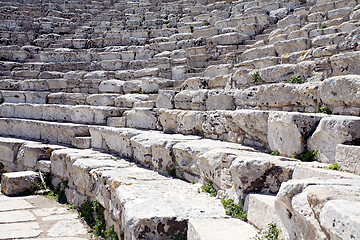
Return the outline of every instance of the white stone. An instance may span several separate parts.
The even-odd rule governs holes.
[[[319,161],[327,163],[332,163],[335,161],[336,149],[336,145],[346,142],[350,142],[356,139],[360,138],[360,117],[342,116],[332,116],[330,117],[322,118],[317,128],[308,141],[308,148],[312,151],[317,150],[318,152],[317,157]]]
[[[52,237],[75,236],[73,235],[81,234],[85,234],[87,233],[87,229],[85,227],[81,222],[79,219],[73,219],[71,220],[63,220],[59,221],[48,231],[48,235]]]
[[[216,240],[220,239],[225,240],[233,240],[231,239],[246,240],[251,239],[255,237],[257,233],[256,229],[249,224],[242,221],[238,219],[189,219],[189,227],[187,237],[188,240]]]
[[[303,152],[306,146],[306,142],[308,137],[315,129],[320,120],[323,116],[320,114],[307,114],[299,113],[277,112],[270,112],[268,120],[268,131],[267,135],[269,146],[272,151],[278,151],[282,155],[287,156],[291,156],[297,153],[299,154]]]

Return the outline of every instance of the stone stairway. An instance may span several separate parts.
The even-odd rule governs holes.
[[[176,231],[192,239],[235,239],[236,231],[244,231],[244,240],[257,233],[249,224],[260,230],[265,230],[270,222],[276,223],[284,239],[348,239],[359,234],[356,228],[360,214],[352,212],[347,231],[339,232],[338,225],[326,222],[332,217],[342,225],[349,202],[359,203],[351,188],[358,189],[360,123],[359,31],[359,2],[355,0],[323,1],[282,0],[278,1],[252,0],[226,1],[205,0],[175,1],[55,1],[17,0],[0,2],[0,72],[0,136],[9,137],[0,140],[0,149],[5,155],[0,160],[7,171],[50,171],[57,181],[69,180],[68,201],[80,205],[85,198],[98,200],[108,212],[108,226],[115,225],[116,232],[128,239],[172,239]],[[45,159],[36,153],[30,165],[26,165],[19,155],[30,140],[37,146],[49,144],[63,144]],[[226,217],[219,198],[231,199],[243,206],[248,215],[248,224]],[[217,200],[196,192],[197,187],[210,181],[218,192]],[[292,157],[308,153],[317,152],[316,161],[303,162]],[[323,169],[336,162],[342,168],[341,172]],[[225,226],[214,236],[207,235],[218,226]],[[38,161],[45,164],[48,168],[40,168]],[[348,196],[341,200],[335,193]],[[336,192],[329,197],[325,190]],[[345,211],[339,211],[330,213],[336,207]]]

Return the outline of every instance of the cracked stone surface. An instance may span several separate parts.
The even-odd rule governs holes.
[[[78,217],[77,213],[54,201],[43,196],[12,197],[8,197],[0,194],[0,240],[13,239],[31,239],[54,240],[80,240],[91,239],[88,228]]]

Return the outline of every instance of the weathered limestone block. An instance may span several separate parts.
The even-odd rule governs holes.
[[[230,168],[231,176],[236,188],[240,190],[239,196],[243,198],[246,193],[253,191],[265,193],[277,193],[282,183],[291,179],[294,166],[296,162],[278,157],[272,156],[268,154],[245,151],[243,151],[232,163]]]
[[[222,140],[230,142],[241,142],[241,138],[243,134],[241,130],[233,121],[233,113],[229,111],[208,111],[204,120],[202,124],[202,130],[206,138]]]
[[[329,34],[316,37],[313,39],[312,40],[311,45],[314,47],[324,46],[328,46],[334,44],[338,44],[344,41],[345,41],[346,34],[344,33],[335,33],[333,34]]]
[[[245,40],[249,39],[249,36],[244,34],[238,33],[227,33],[225,34],[221,34],[210,38],[209,41],[213,43],[215,46],[218,45],[235,45],[242,44],[244,41]]]
[[[186,66],[176,66],[172,68],[172,73],[171,78],[174,80],[184,80],[186,76],[185,75],[187,71],[187,70]]]
[[[208,93],[206,101],[206,110],[232,110],[235,108],[234,101],[234,92],[227,91],[221,90],[210,90]]]
[[[169,180],[156,179],[152,181],[141,181],[141,184],[121,184],[116,191],[121,201],[121,205],[124,206],[121,216],[125,233],[125,239],[139,239],[143,238],[156,239],[171,239],[169,236],[173,235],[175,231],[185,234],[187,227],[186,219],[191,218],[200,218],[204,219],[216,216],[221,217],[225,216],[223,208],[220,202],[210,198],[204,194],[197,194],[197,188],[194,186],[192,187],[185,183],[171,179]],[[127,182],[118,177],[118,182]],[[150,229],[149,232],[144,232],[144,229]],[[196,193],[196,198],[192,197]],[[205,207],[209,210],[204,211]],[[207,208],[212,204],[210,209]]]
[[[68,163],[67,166],[69,167],[67,170],[70,176],[75,176],[71,179],[79,192],[90,197],[94,197],[94,193],[96,186],[94,182],[92,173],[98,169],[109,168],[123,168],[130,167],[131,163],[122,159],[117,159],[115,160],[110,157],[112,156],[105,156],[104,154],[98,153],[97,155],[95,154],[87,155],[83,156],[79,154],[74,156],[71,154],[67,156]]]
[[[6,170],[10,171],[14,171],[16,168],[16,161],[18,152],[20,148],[24,143],[24,140],[18,139],[9,138],[5,138],[1,137],[0,140],[0,162],[4,165],[5,169]]]
[[[343,76],[329,78],[322,82],[319,88],[320,98],[323,103],[327,105],[334,106],[345,106],[343,105],[352,106],[360,106],[360,77],[357,75],[347,75]]]
[[[1,181],[1,191],[6,195],[10,196],[19,195],[24,193],[28,190],[33,191],[36,187],[36,185],[40,182],[40,178],[38,173],[31,171],[27,171],[23,172],[19,172],[7,173],[2,174]]]
[[[329,11],[328,10],[327,17],[329,20],[342,17],[347,16],[347,18],[352,11],[354,9],[351,7],[343,7],[345,8],[340,8]]]
[[[233,117],[233,121],[245,134],[245,138],[237,142],[247,145],[257,147],[263,147],[268,148],[267,134],[268,132],[268,118],[269,112],[265,111],[247,110],[235,110]]]
[[[272,66],[258,70],[254,70],[251,74],[252,77],[254,73],[255,74],[258,73],[261,78],[261,81],[266,82],[276,82],[287,81],[294,75],[296,75],[297,71],[297,65],[293,64],[282,64],[280,65]],[[252,78],[251,76],[251,81],[253,81]]]
[[[229,240],[233,239],[244,240],[251,239],[255,237],[257,233],[256,229],[249,224],[245,223],[245,222],[238,219],[190,219],[188,223],[188,231],[187,238],[188,240],[213,239],[218,239]]]
[[[206,89],[208,86],[209,78],[197,77],[191,77],[193,78],[189,78],[181,85],[181,89],[184,90],[193,90]]]
[[[50,106],[44,105],[33,105],[33,109],[30,108],[28,112],[23,115],[27,116],[30,112],[30,116],[27,118],[34,119],[40,119],[54,121],[71,121],[71,110],[70,106],[60,105],[48,105]],[[39,113],[39,114],[40,116],[32,118],[31,115],[35,114],[33,113]],[[39,112],[38,108],[41,107]]]
[[[231,74],[230,83],[229,80],[226,86],[226,89],[231,88],[241,88],[248,87],[253,84],[252,76],[251,74],[251,70],[247,69],[239,69],[234,72],[236,73]]]
[[[126,95],[117,96],[114,101],[114,106],[119,107],[130,108],[134,107],[134,104],[138,102],[145,101],[149,100],[149,96],[145,94],[124,94]]]
[[[202,131],[202,125],[205,120],[206,116],[206,113],[199,111],[182,111],[177,117],[177,131],[182,134],[200,134]]]
[[[175,110],[159,109],[157,112],[158,117],[160,124],[162,128],[165,133],[176,133],[178,132],[178,128],[177,119],[178,115],[183,111],[179,110]]]
[[[308,39],[306,38],[299,38],[297,39],[293,39],[276,43],[274,45],[275,50],[279,56],[282,56],[284,54],[306,50],[310,47],[310,43]]]
[[[254,59],[267,57],[272,56],[276,56],[275,50],[273,45],[266,45],[268,46],[264,46],[256,48],[252,48],[245,51],[240,56],[243,61],[250,60]]]
[[[130,81],[126,81],[123,85],[123,90],[125,94],[132,93],[137,93],[141,91],[142,81],[140,80],[134,80]]]
[[[70,112],[71,114],[71,120],[72,122],[83,123],[94,123],[94,117],[95,119],[94,113],[90,107],[91,106],[75,106],[73,107],[72,107]]]
[[[212,168],[214,167],[220,171],[219,164],[221,165],[220,159],[215,154],[214,159],[204,157],[200,167],[208,167],[204,169],[199,169],[199,159],[201,155],[219,148],[224,148],[230,150],[241,150],[250,151],[254,149],[237,144],[207,139],[199,139],[201,140],[196,140],[178,143],[173,146],[173,153],[175,157],[175,162],[180,174],[184,174],[185,179],[191,181],[198,180],[200,176],[200,170],[204,174],[202,175],[206,180],[207,177],[212,178],[208,180],[215,180],[217,177],[214,172],[216,170]]]
[[[229,73],[231,66],[232,65],[226,64],[221,64],[219,65],[213,65],[206,68],[204,72],[204,77],[212,78],[220,75],[224,75],[229,74]]]
[[[116,94],[92,94],[86,98],[86,103],[93,106],[114,106],[114,101],[117,96]]]
[[[253,225],[262,230],[267,230],[268,224],[271,223],[275,223],[279,228],[280,224],[280,220],[275,211],[274,204],[277,196],[261,194],[255,194],[251,193],[246,196],[244,209],[247,213],[247,220]]]
[[[91,137],[75,137],[72,142],[72,145],[77,148],[82,149],[87,149],[91,147]]]
[[[151,109],[147,108],[133,108],[133,109],[124,113],[124,115],[126,118],[126,122],[128,127],[138,128],[149,129],[157,129],[159,124],[158,125],[158,120],[156,114],[156,112]]]
[[[275,209],[282,222],[282,232],[285,239],[357,239],[360,235],[358,225],[358,221],[360,214],[357,207],[359,200],[360,181],[352,179],[330,179],[313,178],[305,180],[290,180],[282,185],[275,202]]]
[[[337,144],[336,149],[336,151],[335,162],[339,164],[340,165],[342,170],[353,173],[359,175],[360,175],[360,162],[359,158],[360,154],[360,146],[351,145]]]
[[[301,154],[305,149],[307,140],[316,128],[320,120],[323,116],[320,114],[311,114],[291,112],[270,112],[268,120],[268,132],[267,137],[270,148],[273,151],[278,151],[281,155],[288,156],[294,155],[296,153]]]
[[[29,169],[36,170],[36,168],[38,160],[41,160],[50,159],[51,154],[54,149],[58,149],[62,147],[51,145],[47,145],[35,143],[27,142],[29,143],[24,144],[20,147],[18,152],[17,155],[17,161],[18,169]]]
[[[333,163],[335,160],[336,149],[336,145],[338,144],[355,141],[360,138],[360,117],[342,116],[331,116],[322,118],[317,128],[308,141],[308,149],[313,151],[314,150],[318,151],[317,159],[322,162],[329,163]]]
[[[208,149],[203,152],[200,152],[196,159],[197,163],[197,167],[200,173],[200,182],[205,183],[212,182],[214,187],[218,190],[218,195],[221,197],[232,198],[238,200],[238,191],[233,187],[233,183],[229,169],[233,160],[242,153],[241,147],[230,148],[230,145],[220,148],[216,147],[213,149]],[[256,151],[253,149],[249,148],[247,149],[251,151]],[[243,148],[245,151],[246,147]]]
[[[203,89],[196,91],[186,90],[179,92],[181,93],[176,94],[174,98],[175,108],[180,109],[187,110],[203,110],[207,109],[205,103],[207,98],[208,90],[204,89]]]
[[[149,168],[152,164],[152,147],[154,143],[155,142],[164,136],[161,133],[157,132],[150,132],[148,133],[138,134],[130,139],[131,146],[133,150],[134,153],[133,158],[141,163]]]
[[[105,80],[107,81],[102,81],[99,86],[99,90],[100,92],[109,93],[123,93],[123,91],[122,87],[124,83],[124,81],[118,80]]]
[[[144,132],[139,130],[124,128],[100,127],[90,127],[89,130],[92,138],[91,141],[92,147],[100,149],[108,150],[109,151],[128,158],[133,158],[133,150],[130,143],[130,139],[134,136]]]
[[[314,106],[318,105],[319,101],[318,90],[319,83],[313,82],[315,83],[295,84],[284,83],[263,85],[242,90],[236,91],[234,97],[236,106],[265,106],[270,107],[297,106]]]
[[[176,93],[175,91],[171,90],[160,90],[158,96],[156,100],[156,107],[159,108],[165,108],[170,109],[174,108],[174,97]]]

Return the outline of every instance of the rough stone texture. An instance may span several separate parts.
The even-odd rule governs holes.
[[[338,144],[337,143],[336,148],[335,162],[339,164],[340,165],[342,170],[353,173],[359,175],[360,175],[360,162],[359,158],[360,152],[360,146],[346,145],[342,144]]]
[[[251,224],[255,226],[259,229],[266,231],[269,223],[274,223],[278,226],[280,226],[280,220],[276,214],[274,204],[277,197],[272,195],[254,194],[250,194],[246,197],[244,209],[247,211],[247,219]]]
[[[308,148],[313,151],[314,150],[318,150],[318,160],[322,162],[331,163],[335,162],[336,145],[347,142],[351,142],[360,138],[360,117],[334,116],[330,117],[322,118],[317,128],[308,141]]]
[[[306,142],[308,138],[316,128],[320,120],[323,116],[319,114],[316,115],[314,114],[290,113],[284,112],[271,112],[268,119],[268,131],[267,135],[270,148],[273,151],[279,151],[280,154],[286,156],[291,156],[297,153],[302,153],[306,148]]]
[[[250,225],[240,220],[236,219],[189,219],[189,227],[187,237],[188,240],[199,240],[203,239],[212,240],[222,239],[227,240],[234,239],[245,240],[253,238],[257,233],[256,229]]]
[[[282,222],[282,227],[283,233],[286,239],[357,239],[360,233],[358,227],[359,212],[355,206],[359,203],[358,193],[360,185],[359,180],[337,179],[307,179],[303,180],[292,180],[283,184],[278,194],[275,204],[276,211]]]
[[[40,181],[40,178],[38,173],[30,171],[26,171],[24,172],[6,173],[2,175],[1,180],[1,191],[6,195],[12,196],[14,195],[18,195],[23,193],[27,190],[34,190],[36,186]]]

